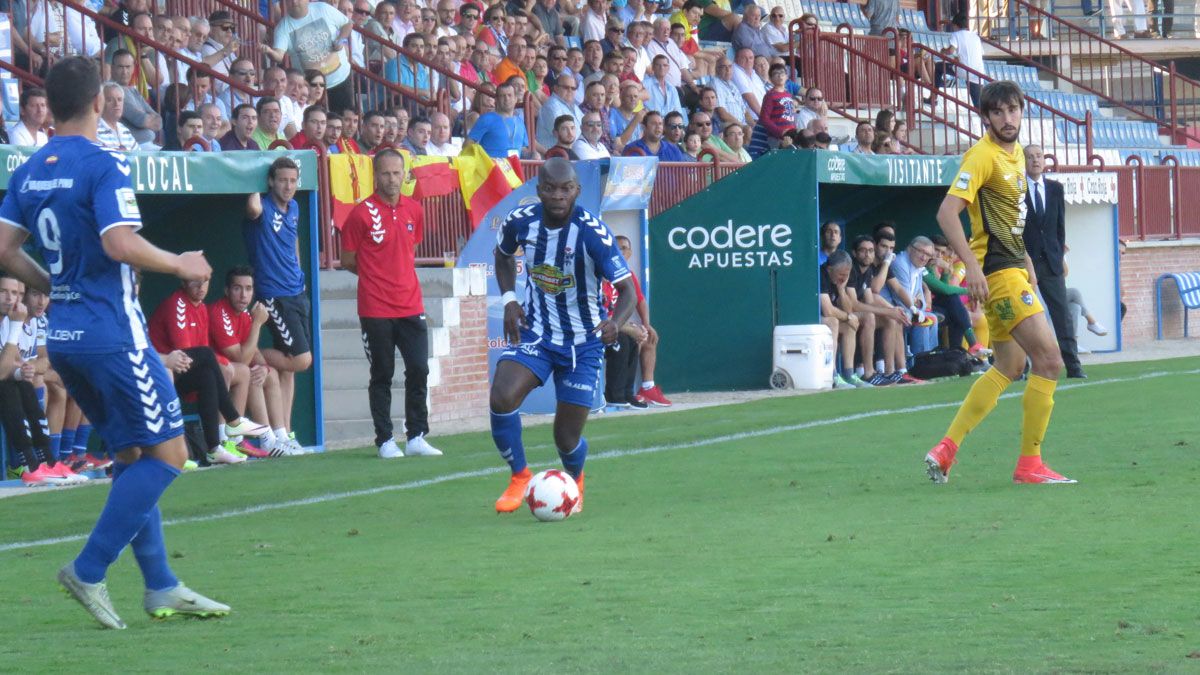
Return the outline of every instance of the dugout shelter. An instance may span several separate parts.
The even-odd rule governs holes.
[[[775,325],[819,324],[819,269],[817,263],[820,224],[832,220],[841,225],[843,246],[859,234],[870,234],[877,223],[887,220],[896,224],[898,252],[915,236],[939,233],[935,215],[961,162],[961,156],[886,155],[876,156],[818,150],[774,152],[757,160],[650,220],[648,236],[648,285],[653,322],[661,338],[656,378],[679,390],[738,390],[766,388],[772,365],[772,335]],[[1077,240],[1084,252],[1072,267],[1071,284],[1085,289],[1090,310],[1114,329],[1109,338],[1081,343],[1095,351],[1120,349],[1118,273],[1116,251],[1116,181],[1111,192],[1098,199],[1099,189],[1087,199],[1068,198],[1068,245]]]
[[[305,446],[321,448],[324,443],[321,391],[321,354],[319,294],[317,163],[314,151],[213,153],[183,152],[128,153],[132,181],[144,224],[141,233],[154,244],[171,251],[203,250],[213,269],[207,303],[223,296],[225,274],[231,267],[248,263],[242,232],[247,195],[254,189],[265,193],[267,170],[273,161],[285,153],[300,165],[299,187],[295,198],[299,206],[301,262],[312,307],[313,366],[309,371],[297,374],[293,426],[299,441]],[[143,276],[140,298],[147,320],[159,303],[179,286],[179,280],[159,273]],[[14,170],[31,156],[35,149],[4,146],[0,150],[3,168],[0,172],[0,196],[9,189],[9,180]],[[262,330],[262,344],[267,347],[271,343],[270,331]]]

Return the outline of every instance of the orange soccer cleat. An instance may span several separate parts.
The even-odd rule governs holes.
[[[533,475],[527,466],[521,471],[512,475],[508,486],[495,504],[497,513],[510,513],[519,509],[524,499],[526,490]]]
[[[934,483],[943,484],[948,481],[948,474],[952,466],[956,461],[955,457],[958,447],[950,438],[944,438],[930,450],[925,457],[928,475]]]
[[[579,492],[579,496],[578,500],[571,510],[571,515],[577,514],[581,512],[582,508],[584,493],[584,473],[581,472],[579,476],[576,480]]]

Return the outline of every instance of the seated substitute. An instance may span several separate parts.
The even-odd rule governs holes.
[[[840,250],[834,252],[820,269],[820,305],[822,321],[832,332],[841,355],[841,369],[834,374],[833,387],[839,389],[871,386],[854,373],[855,349],[860,322],[859,316],[855,312],[855,302],[851,292],[847,288],[852,266],[850,255]]]

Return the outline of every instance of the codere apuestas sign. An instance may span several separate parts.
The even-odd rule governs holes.
[[[767,268],[790,267],[793,263],[793,252],[787,249],[792,245],[793,234],[792,227],[786,224],[746,224],[736,225],[731,218],[724,224],[712,226],[674,227],[668,233],[668,244],[672,250],[690,253],[687,269],[710,268]]]

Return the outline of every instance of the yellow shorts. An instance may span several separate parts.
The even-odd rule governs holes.
[[[1027,270],[1020,268],[1009,268],[992,273],[986,277],[989,289],[989,296],[985,306],[985,314],[992,340],[996,342],[1011,340],[1011,331],[1025,319],[1045,311],[1036,293],[1029,282]]]

